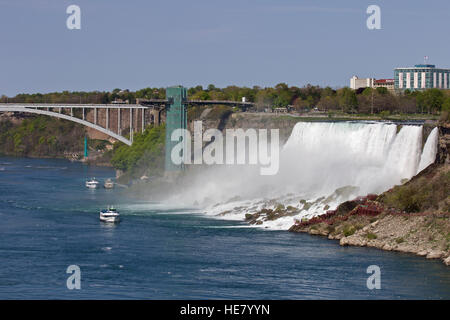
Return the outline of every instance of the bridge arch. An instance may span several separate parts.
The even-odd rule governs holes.
[[[124,137],[117,134],[110,130],[104,128],[100,126],[78,118],[63,114],[55,112],[37,109],[28,108],[22,107],[0,107],[0,112],[22,112],[38,114],[45,115],[58,118],[67,120],[78,123],[91,128],[95,129],[124,143],[130,146],[132,145],[132,142]]]

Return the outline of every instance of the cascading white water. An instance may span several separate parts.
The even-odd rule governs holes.
[[[210,167],[191,177],[188,191],[184,190],[171,200],[188,204],[195,202],[201,204],[207,214],[212,215],[222,214],[220,218],[244,219],[246,213],[253,213],[260,209],[273,207],[280,203],[302,210],[297,216],[284,217],[274,221],[264,221],[261,226],[276,229],[288,229],[294,222],[294,218],[309,217],[321,214],[328,208],[332,209],[344,201],[370,193],[380,193],[413,176],[426,165],[434,161],[437,138],[435,130],[429,137],[422,154],[422,126],[405,125],[397,132],[396,124],[349,122],[323,122],[319,123],[301,122],[294,127],[288,140],[283,147],[280,154],[280,169],[276,176],[260,176],[258,168],[250,166]],[[305,200],[309,202],[308,208],[304,204]]]
[[[404,126],[397,135],[397,126],[393,124],[372,124],[343,122],[339,123],[302,123],[296,125],[282,152],[282,159],[294,158],[299,160],[299,166],[306,165],[309,172],[302,172],[302,175],[310,175],[311,181],[320,178],[320,185],[328,192],[340,187],[348,185],[360,187],[363,193],[383,191],[386,187],[400,183],[402,179],[412,177],[416,172],[420,157],[420,152],[422,132],[422,128],[418,126]]]
[[[418,170],[418,172],[422,171],[424,169],[434,162],[436,158],[438,141],[438,129],[437,127],[433,129],[429,135],[424,147],[421,158]]]

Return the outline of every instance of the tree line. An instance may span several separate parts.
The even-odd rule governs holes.
[[[257,86],[249,87],[228,86],[224,88],[218,88],[211,84],[205,88],[199,85],[188,89],[188,95],[189,99],[208,100],[223,100],[240,101],[244,96],[248,102],[254,102],[257,109],[261,112],[267,108],[289,107],[299,112],[307,111],[316,108],[322,111],[340,111],[346,113],[361,113],[365,114],[385,112],[396,113],[438,113],[442,111],[450,111],[450,90],[431,89],[424,91],[413,91],[407,90],[397,95],[384,88],[363,88],[355,91],[347,87],[336,89],[311,85],[307,85],[303,87],[289,86],[284,83],[280,83],[273,87],[261,87]],[[108,92],[93,91],[89,92],[67,91],[47,93],[21,94],[12,97],[0,96],[0,103],[81,103],[104,104],[116,102],[124,102],[135,103],[137,99],[165,99],[165,88],[145,88],[137,91],[123,90],[118,88]]]

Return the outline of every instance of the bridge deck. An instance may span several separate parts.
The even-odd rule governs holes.
[[[142,104],[74,104],[60,103],[62,104],[46,103],[0,103],[0,107],[13,107],[36,108],[75,108],[73,109],[82,108],[86,108],[90,109],[94,108],[119,109],[147,109],[151,107],[151,106],[145,104],[167,104],[170,102],[168,100],[160,99],[149,99],[147,100],[142,100]],[[254,106],[253,102],[232,101],[224,100],[187,100],[187,104],[215,105],[236,105],[250,107]]]
[[[97,108],[104,109],[147,109],[150,107],[137,104],[46,104],[24,103],[0,103],[0,107],[7,107],[36,108],[40,109],[45,108],[71,108],[78,109],[82,108],[93,109]]]
[[[252,102],[232,101],[228,100],[187,100],[186,102],[187,104],[208,105],[236,105],[249,107],[254,106],[254,103]],[[168,104],[169,102],[168,100],[162,99],[139,99],[140,102],[144,104]]]

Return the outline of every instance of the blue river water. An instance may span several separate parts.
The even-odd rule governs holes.
[[[134,199],[123,188],[89,190],[84,187],[85,179],[95,177],[101,181],[114,175],[114,171],[108,168],[95,167],[59,160],[0,157],[0,299],[450,299],[450,268],[439,261],[431,261],[411,255],[366,248],[340,247],[338,242],[315,236],[278,231],[268,231],[246,227],[245,223],[225,221],[208,218],[193,210],[169,207]],[[117,205],[123,220],[119,225],[108,225],[99,221],[98,211],[110,204]],[[81,290],[69,290],[66,285],[68,265],[79,265],[81,272]],[[369,290],[365,284],[370,275],[365,272],[369,265],[378,265],[381,270],[381,289]]]

